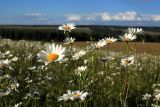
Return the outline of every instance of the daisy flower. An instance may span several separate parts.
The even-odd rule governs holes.
[[[147,93],[144,95],[143,96],[142,100],[149,100],[151,97],[151,95]]]
[[[106,37],[103,39],[101,40],[103,41],[107,44],[105,45],[108,45],[112,43],[117,41],[117,39],[113,37],[112,38],[110,37],[106,38]]]
[[[120,39],[125,42],[128,42],[136,39],[137,38],[136,35],[131,34],[129,33],[130,34],[126,33],[122,36],[120,36]]]
[[[15,57],[11,59],[14,63],[15,62],[18,60],[18,57]]]
[[[133,34],[142,33],[143,31],[143,29],[141,28],[128,28],[128,32],[129,34]]]
[[[56,45],[53,43],[47,47],[45,52],[44,50],[43,50],[38,53],[37,55],[41,62],[42,61],[46,64],[44,65],[50,64],[48,63],[55,61],[53,62],[61,61],[65,55],[64,54],[65,50],[64,46],[63,48],[62,45]]]
[[[106,56],[104,57],[99,57],[99,60],[103,62],[114,60],[115,58],[111,56]]]
[[[107,42],[105,42],[101,40],[100,40],[96,43],[95,44],[95,48],[99,49],[107,44],[105,43]]]
[[[76,69],[75,70],[75,74],[81,76],[82,73],[87,70],[87,66],[81,66]]]
[[[90,95],[91,93],[81,91],[77,90],[79,91],[75,91],[71,93],[71,97],[70,98],[72,101],[75,100],[79,99],[83,101],[86,99],[87,95]]]
[[[69,89],[67,93],[62,95],[63,96],[58,97],[58,101],[63,101],[61,100],[68,101],[70,99],[71,95],[71,91]]]
[[[155,99],[153,100],[157,100],[160,101],[160,94],[159,92],[156,96],[155,94]]]
[[[78,59],[86,54],[86,51],[82,50],[76,53],[72,56],[73,60],[78,60]]]
[[[122,59],[121,60],[121,65],[126,67],[127,66],[132,65],[134,62],[134,57],[132,56],[128,57],[126,57]]]
[[[6,96],[10,94],[11,93],[11,89],[9,88],[8,87],[6,92],[0,92],[0,98],[2,96]]]
[[[10,51],[6,51],[5,54],[5,55],[9,55],[10,53]]]
[[[0,68],[4,66],[6,66],[10,64],[12,62],[10,60],[6,59],[4,60],[0,60]]]
[[[75,40],[75,38],[69,37],[71,38],[67,38],[63,41],[66,43],[63,44],[70,44],[74,42]]]
[[[16,104],[12,107],[20,107],[22,104],[22,102],[20,102]]]
[[[76,28],[75,25],[76,24],[70,23],[66,24],[62,24],[64,25],[58,27],[59,30],[63,30],[65,34],[66,31],[72,32],[70,31]]]

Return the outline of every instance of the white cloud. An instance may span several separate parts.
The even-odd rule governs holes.
[[[81,17],[80,15],[68,15],[67,18],[68,21],[80,21]]]
[[[113,15],[112,19],[115,20],[119,20],[122,21],[120,20],[127,21],[132,21],[137,20],[141,20],[141,16],[140,16],[134,11],[126,11],[128,12],[120,13]]]
[[[104,21],[108,21],[112,20],[112,16],[108,13],[104,13],[100,14],[102,20]]]
[[[99,13],[95,13],[87,15],[82,17],[83,20],[91,21],[95,20],[94,21],[100,20],[101,21],[160,21],[160,15],[143,14],[136,13],[135,11],[127,11],[125,12],[121,12],[113,14],[107,12]]]
[[[153,15],[152,18],[153,21],[160,21],[160,15]]]
[[[88,20],[92,21],[96,20],[96,16],[92,15],[88,15],[88,17],[87,15],[85,19]]]
[[[41,24],[53,24],[53,19],[46,14],[37,12],[33,13],[27,13],[23,15],[23,18],[27,19],[25,20],[30,20],[32,22],[38,24],[36,23]]]
[[[41,13],[35,12],[37,13],[27,13],[23,16],[32,17],[41,17],[46,15]]]
[[[93,16],[91,17],[98,17],[96,18],[101,17],[99,18],[103,21],[113,21],[111,20],[116,21],[130,21],[141,20],[141,16],[136,13],[137,12],[132,11],[128,11],[126,12],[120,12],[115,14],[111,14],[107,12],[101,13],[92,14]]]

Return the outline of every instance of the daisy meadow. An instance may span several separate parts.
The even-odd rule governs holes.
[[[64,54],[66,48],[64,47],[61,46],[63,45],[56,45],[53,43],[47,47],[45,52],[44,50],[43,50],[38,53],[37,55],[41,62],[42,61],[46,64],[44,65],[50,64],[48,63],[55,61],[53,62],[61,61],[65,55]]]

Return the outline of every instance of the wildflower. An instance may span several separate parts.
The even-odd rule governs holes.
[[[152,103],[151,107],[160,107],[159,105],[153,104]]]
[[[105,43],[107,42],[105,42],[101,40],[96,43],[95,44],[95,48],[99,49],[107,44]]]
[[[155,89],[154,91],[154,95],[156,95],[160,93],[160,90],[159,89]]]
[[[12,62],[10,60],[6,59],[5,61],[4,59],[2,63],[5,65],[8,65]]]
[[[107,44],[105,45],[108,45],[112,43],[117,41],[117,39],[113,37],[112,38],[110,37],[106,38],[106,37],[103,39],[101,40],[103,41]]]
[[[11,93],[11,89],[9,88],[8,87],[6,92],[0,92],[0,96],[6,96],[10,94]]]
[[[76,53],[72,56],[73,60],[78,60],[78,59],[86,54],[86,51],[82,50],[80,51],[77,53]]]
[[[143,29],[141,28],[128,28],[128,33],[131,34],[135,34],[143,32]]]
[[[88,66],[81,66],[76,69],[75,70],[75,74],[79,76],[81,76],[84,71],[86,71],[87,67]]]
[[[87,95],[92,94],[90,93],[81,91],[77,90],[79,91],[75,91],[71,93],[71,97],[69,98],[73,101],[74,100],[79,99],[83,101],[86,99]]]
[[[46,51],[43,50],[38,53],[37,55],[40,59],[40,60],[45,62],[45,66],[46,65],[53,61],[58,62],[56,61],[61,61],[65,55],[64,56],[65,48],[61,46],[63,45],[58,46],[60,45],[55,45],[54,43],[50,45],[49,45],[46,50]]]
[[[68,101],[70,99],[71,95],[71,91],[69,89],[67,93],[68,94],[63,94],[63,96],[58,97],[58,101],[63,101],[61,100]]]
[[[122,59],[121,60],[121,65],[126,67],[127,66],[132,65],[134,62],[134,57],[132,56],[128,57],[126,57]]]
[[[151,95],[147,93],[144,95],[143,96],[142,100],[149,100],[151,97]]]
[[[129,33],[130,34],[126,33],[122,36],[120,36],[120,39],[125,42],[128,42],[136,39],[137,38],[136,35],[131,34]]]
[[[69,89],[68,91],[65,95],[64,93],[63,96],[58,97],[58,101],[60,101],[65,100],[63,101],[73,100],[71,101],[79,99],[83,101],[86,99],[87,95],[90,95],[91,93],[80,91],[79,90],[77,91],[71,92]]]
[[[0,58],[5,58],[5,54],[0,51]]]
[[[16,91],[19,92],[17,89],[19,87],[19,83],[18,82],[14,82],[16,83],[13,83],[10,85],[11,89]]]
[[[87,60],[84,60],[84,64],[88,64],[89,60],[85,59]]]
[[[104,75],[104,71],[100,71],[99,73],[98,71],[98,75]]]
[[[22,102],[20,102],[16,104],[12,107],[20,107],[22,104]]]
[[[8,65],[12,62],[11,61],[7,59],[5,60],[0,60],[0,68],[4,68],[3,67]]]
[[[7,79],[11,78],[11,76],[7,74],[5,76],[4,74],[2,78],[0,75],[0,79],[7,78],[9,78]]]
[[[75,25],[76,24],[70,23],[66,24],[62,24],[64,25],[58,27],[59,30],[63,30],[65,34],[66,31],[72,32],[70,31],[76,28]]]
[[[18,57],[15,57],[11,59],[14,63],[15,62],[18,60]]]
[[[32,66],[34,67],[30,67],[27,69],[31,70],[35,70],[36,68],[36,66]]]
[[[74,38],[70,37],[72,38],[67,38],[63,41],[66,43],[63,44],[70,44],[74,42],[75,40],[75,38]]]
[[[5,54],[5,55],[9,55],[10,53],[10,51],[6,51]]]
[[[156,100],[160,101],[160,93],[156,95],[155,96]]]
[[[160,90],[159,89],[155,89],[154,91],[154,95],[155,99],[153,100],[157,100],[160,101]]]
[[[14,54],[9,54],[8,58],[9,57],[12,57],[13,55]]]
[[[111,56],[107,56],[105,57],[99,57],[99,60],[103,62],[114,60],[115,58]]]

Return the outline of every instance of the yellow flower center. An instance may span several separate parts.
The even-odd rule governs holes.
[[[107,45],[108,44],[111,44],[113,42],[110,40],[106,40]]]
[[[77,93],[73,94],[74,97],[80,97],[81,95]]]
[[[52,54],[48,54],[47,59],[49,62],[54,61],[58,59],[59,55],[54,53],[50,53]]]
[[[130,39],[126,37],[126,38],[123,40],[127,42],[131,40]]]
[[[70,27],[66,25],[64,26],[64,30],[67,30],[65,31],[70,30]]]
[[[95,48],[100,49],[100,46],[98,45],[95,46],[97,47]]]
[[[129,60],[125,60],[125,62],[124,62],[126,65],[132,62]]]

